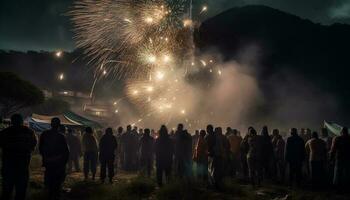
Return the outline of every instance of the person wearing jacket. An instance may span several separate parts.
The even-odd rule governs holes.
[[[263,172],[263,177],[270,178],[271,178],[273,173],[272,170],[273,169],[272,167],[274,160],[274,156],[272,140],[268,132],[268,127],[266,126],[265,125],[262,129],[260,138],[261,142],[261,165]]]
[[[198,137],[197,143],[195,147],[194,156],[193,160],[196,162],[197,166],[197,176],[200,180],[207,181],[208,181],[208,145],[206,140],[205,139],[206,132],[205,130],[201,130],[199,134],[199,139]]]
[[[43,165],[45,169],[44,180],[45,186],[47,187],[49,195],[49,199],[59,199],[61,194],[62,186],[65,180],[66,174],[66,165],[68,161],[69,157],[69,149],[66,140],[65,136],[59,131],[60,126],[61,126],[59,118],[53,118],[51,121],[51,129],[43,132],[40,137],[39,146],[39,151],[42,157]]]
[[[156,165],[157,182],[159,186],[163,186],[163,174],[165,173],[166,180],[167,184],[170,179],[171,171],[173,160],[174,149],[173,142],[169,137],[168,130],[165,125],[162,125],[159,131],[159,137],[156,139],[155,144]]]
[[[151,175],[152,170],[153,166],[154,146],[154,140],[150,135],[150,129],[145,129],[144,132],[143,136],[141,138],[139,144],[140,142],[139,152],[140,150],[140,160],[141,168],[143,172],[147,172],[146,173],[149,178]]]
[[[68,172],[71,172],[74,164],[75,170],[78,172],[80,172],[80,167],[79,160],[82,154],[80,138],[73,133],[75,132],[71,129],[68,129],[68,133],[66,137],[67,142],[70,152],[68,164]]]
[[[31,155],[37,143],[36,137],[33,131],[23,125],[23,117],[18,114],[14,114],[11,118],[11,126],[5,129],[0,132],[0,148],[2,151],[1,173],[2,175],[2,195],[1,199],[11,199],[12,194],[14,189],[15,193],[15,200],[24,200],[26,196],[27,189],[29,178],[29,164],[31,159]]]
[[[117,141],[113,134],[113,132],[112,128],[107,128],[104,135],[101,138],[99,144],[99,158],[101,166],[100,169],[100,178],[102,183],[104,183],[106,176],[106,171],[108,168],[108,173],[109,183],[113,183],[113,178],[115,174],[114,169],[115,154],[117,150]]]
[[[291,136],[287,139],[285,151],[285,159],[289,166],[289,179],[290,185],[293,185],[294,181],[296,182],[297,186],[301,186],[302,176],[302,172],[303,162],[305,158],[306,154],[305,153],[305,146],[304,141],[299,135],[298,137],[297,129],[293,127],[290,131]]]
[[[84,159],[83,163],[85,180],[87,180],[89,176],[90,171],[92,175],[92,180],[95,180],[96,170],[97,166],[98,148],[97,141],[94,135],[93,136],[93,131],[91,127],[87,127],[83,136],[82,141],[82,146]]]
[[[192,167],[192,161],[191,163],[192,157],[192,138],[190,134],[188,134],[187,130],[183,130],[183,125],[179,124],[177,130],[175,134],[176,135],[175,142],[175,167],[176,175],[181,178],[184,177],[188,177],[191,175]]]
[[[341,135],[334,138],[332,143],[331,152],[330,151],[332,161],[335,161],[334,176],[333,184],[339,187],[339,189],[346,189],[346,186],[348,186],[350,182],[350,138],[347,127],[343,127],[341,133]]]
[[[261,155],[262,151],[262,143],[261,136],[258,136],[256,131],[253,127],[249,127],[248,129],[247,148],[247,160],[249,172],[249,175],[250,181],[253,186],[261,184],[263,173],[261,161],[262,157]]]
[[[324,180],[325,174],[325,168],[327,157],[327,149],[326,142],[319,138],[317,132],[312,132],[312,137],[305,145],[306,152],[309,156],[309,163],[311,175],[312,185],[316,188],[323,185],[325,178]]]

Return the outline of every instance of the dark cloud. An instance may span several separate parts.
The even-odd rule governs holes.
[[[48,50],[61,49],[70,50],[74,48],[74,43],[72,37],[71,26],[68,17],[64,15],[68,10],[74,0],[4,0],[0,2],[0,49],[31,50]],[[235,6],[240,6],[254,4],[258,4],[265,5],[282,10],[319,23],[328,24],[336,22],[346,23],[350,23],[350,0],[194,0],[195,6],[199,7],[200,5],[207,4],[209,8],[208,16],[214,15]]]

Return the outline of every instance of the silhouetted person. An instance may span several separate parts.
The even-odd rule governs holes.
[[[276,129],[272,132],[274,132],[274,137],[272,141],[273,146],[274,150],[274,154],[275,170],[275,174],[278,181],[282,182],[284,181],[285,173],[285,157],[284,159],[285,151],[285,142],[281,135],[280,136],[279,131],[280,130]]]
[[[247,145],[248,143],[247,160],[249,171],[249,177],[252,185],[260,185],[261,183],[263,174],[261,161],[262,159],[262,143],[261,136],[258,136],[256,131],[253,127],[249,127],[248,132]]]
[[[207,181],[208,181],[208,147],[207,142],[205,139],[206,132],[205,130],[201,130],[197,142],[194,153],[194,161],[196,162],[197,166],[197,176],[200,180]]]
[[[311,174],[312,183],[313,187],[318,188],[318,187],[323,185],[325,178],[324,180],[325,174],[325,167],[327,159],[327,149],[326,144],[323,140],[318,137],[318,133],[317,132],[313,132],[312,134],[312,138],[305,144],[305,148],[307,153],[309,156],[309,163]]]
[[[42,156],[43,165],[45,168],[44,181],[49,193],[49,199],[59,199],[61,194],[62,186],[65,180],[66,174],[66,165],[68,161],[69,157],[69,151],[65,136],[59,132],[60,124],[60,118],[53,118],[51,121],[51,129],[43,132],[40,137],[39,148],[40,153]]]
[[[327,152],[329,152],[331,151],[332,144],[333,138],[333,137],[329,135],[328,130],[327,128],[323,128],[321,129],[322,135],[322,139],[326,142]],[[326,163],[327,177],[327,183],[331,183],[333,182],[334,170],[334,162],[331,161]],[[327,160],[330,160],[330,154],[328,153],[327,156]]]
[[[165,176],[168,183],[171,174],[171,170],[172,166],[174,149],[173,144],[173,143],[169,137],[167,128],[163,125],[160,129],[159,132],[159,136],[156,140],[155,144],[156,164],[157,182],[159,186],[163,186],[163,175],[165,172]]]
[[[117,156],[115,164],[117,166],[115,166],[117,169],[118,165],[119,163],[121,167],[122,165],[123,167],[124,156],[123,158],[124,154],[122,152],[122,144],[121,140],[123,132],[123,127],[118,127],[117,132],[116,138],[117,140],[118,145],[117,152]]]
[[[244,180],[248,180],[249,175],[249,171],[247,157],[249,149],[248,139],[249,137],[249,130],[248,128],[248,132],[242,140],[240,148],[240,154],[241,168]]]
[[[297,129],[293,127],[290,131],[291,135],[287,140],[286,144],[285,155],[285,159],[289,166],[289,177],[290,185],[293,185],[294,181],[294,179],[299,187],[301,185],[302,177],[302,170],[303,162],[305,158],[305,150],[304,141],[299,135],[298,137]]]
[[[5,129],[0,132],[0,147],[2,151],[2,169],[1,173],[2,175],[2,199],[5,200],[11,199],[12,194],[14,189],[16,193],[15,196],[15,200],[25,200],[26,194],[29,178],[29,166],[32,152],[36,145],[37,141],[33,131],[27,127],[23,126],[23,120],[22,116],[18,114],[14,114],[11,118],[11,126]]]
[[[213,159],[212,178],[214,182],[214,184],[217,189],[221,189],[222,187],[223,182],[222,181],[225,175],[225,168],[227,164],[228,157],[230,149],[229,141],[227,139],[223,134],[222,132],[222,128],[221,127],[217,127],[216,129],[215,127],[215,136],[216,136],[215,140],[215,144],[213,148]]]
[[[136,158],[136,153],[134,152],[136,147],[134,145],[134,136],[132,132],[132,128],[130,124],[129,126],[128,124],[126,132],[123,134],[121,139],[122,151],[124,155],[124,166],[123,168],[127,171],[133,170],[133,165],[134,161]]]
[[[347,127],[343,127],[341,133],[341,135],[334,138],[333,141],[331,149],[331,160],[335,161],[334,176],[334,178],[333,183],[341,189],[345,189],[345,186],[349,186],[350,180],[350,138]]]
[[[68,172],[71,172],[73,167],[73,163],[76,171],[78,172],[80,171],[80,167],[79,160],[82,155],[81,145],[80,138],[76,135],[74,133],[72,129],[69,129],[66,138],[70,153],[69,157],[68,166]]]
[[[192,137],[192,149],[193,153],[192,151],[193,155],[195,153],[195,149],[199,138],[200,131],[199,130],[195,130],[195,133]]]
[[[95,180],[96,170],[97,166],[98,152],[98,148],[97,141],[93,133],[93,131],[91,127],[87,127],[83,136],[82,141],[82,146],[84,157],[83,166],[84,164],[84,174],[85,180],[87,180],[89,176],[90,171],[92,175],[92,180]]]
[[[140,160],[141,168],[143,172],[147,172],[146,173],[149,178],[151,175],[152,170],[153,166],[154,146],[154,140],[150,135],[150,129],[146,129],[145,128],[144,133],[140,140]]]
[[[175,144],[175,159],[176,175],[181,178],[185,176],[188,177],[191,175],[192,169],[192,161],[191,163],[192,157],[192,138],[190,134],[188,134],[187,130],[183,130],[183,124],[179,124],[177,130],[175,134],[176,135]]]
[[[269,135],[267,126],[265,126],[262,128],[260,140],[261,140],[261,166],[263,171],[263,175],[267,178],[271,178],[272,174],[272,166],[274,159],[274,153],[273,149],[272,140],[270,136]]]
[[[107,128],[104,135],[101,138],[99,144],[99,153],[100,151],[99,157],[101,166],[100,169],[100,174],[101,182],[104,183],[106,176],[106,171],[108,168],[108,174],[109,182],[111,183],[113,182],[113,178],[115,174],[114,167],[115,155],[117,148],[117,141],[113,134],[113,132],[112,128]]]
[[[230,164],[229,174],[231,177],[235,177],[239,168],[240,160],[240,152],[242,140],[242,138],[237,135],[238,131],[236,129],[232,129],[234,130],[231,130],[232,135],[231,133],[228,137],[228,140],[230,144],[231,161]]]

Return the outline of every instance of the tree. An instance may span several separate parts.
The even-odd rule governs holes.
[[[0,72],[0,113],[1,117],[6,117],[24,108],[40,104],[44,101],[44,96],[42,91],[34,85],[27,81],[22,79],[15,74],[11,72]]]
[[[46,115],[54,115],[61,114],[65,112],[70,110],[70,104],[67,102],[59,98],[57,98],[53,97],[55,98],[50,98],[46,100],[41,104],[34,107],[33,110],[36,113]]]

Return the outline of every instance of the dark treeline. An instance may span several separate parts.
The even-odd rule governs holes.
[[[88,126],[83,133],[61,126],[59,118],[53,118],[51,122],[51,129],[40,134],[38,141],[33,131],[23,125],[23,118],[16,113],[11,119],[12,125],[0,132],[0,147],[2,151],[2,189],[3,199],[10,199],[14,189],[16,193],[16,199],[25,199],[29,176],[29,165],[32,153],[38,143],[39,152],[42,157],[42,165],[45,169],[44,182],[50,199],[59,199],[66,174],[74,171],[80,172],[79,160],[83,156],[83,174],[86,180],[90,179],[94,182],[97,176],[102,184],[107,181],[112,184],[118,169],[138,173],[150,178],[154,169],[159,188],[175,179],[191,180],[195,179],[214,189],[221,190],[224,179],[229,178],[242,180],[257,188],[267,183],[283,184],[292,187],[309,187],[314,190],[335,189],[339,191],[344,191],[350,182],[350,138],[347,127],[343,128],[340,136],[331,137],[326,129],[322,129],[320,133],[306,129],[291,128],[288,136],[282,137],[278,129],[269,130],[265,125],[260,132],[250,126],[244,136],[239,130],[228,127],[224,130],[209,124],[205,129],[197,130],[193,136],[186,130],[183,124],[179,124],[176,130],[170,130],[163,124],[159,130],[141,129],[128,125],[125,130],[121,126],[114,132],[112,128],[107,128],[103,134],[100,130],[96,133]]]

